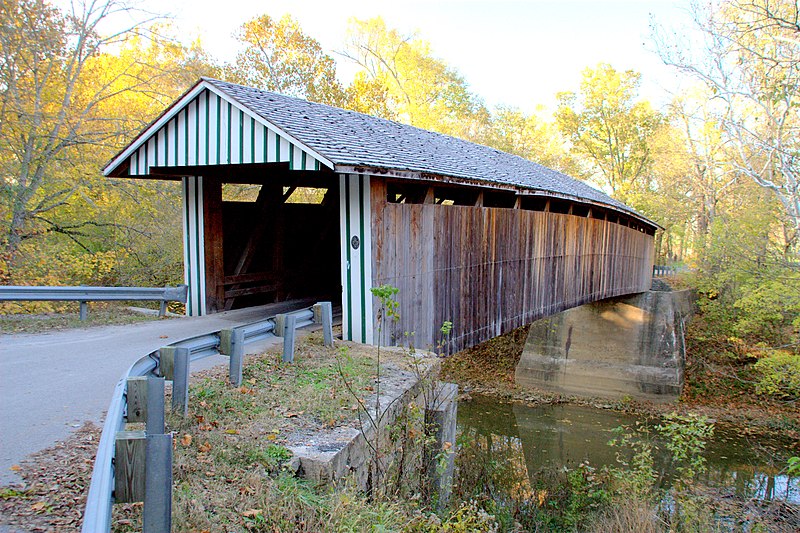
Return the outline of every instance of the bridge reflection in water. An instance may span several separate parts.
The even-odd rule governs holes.
[[[494,399],[479,396],[470,401],[461,402],[458,407],[458,429],[461,442],[470,439],[469,458],[459,456],[458,460],[481,461],[503,466],[507,489],[530,494],[537,485],[537,477],[551,475],[563,466],[574,467],[585,461],[595,468],[617,465],[617,449],[607,444],[614,435],[611,430],[619,425],[632,425],[639,422],[652,427],[654,423],[643,418],[607,410],[563,404],[534,407],[501,403]],[[700,481],[707,485],[741,497],[800,503],[800,478],[787,476],[780,472],[790,451],[777,449],[774,443],[762,443],[718,425],[705,453],[708,469]],[[655,466],[661,487],[670,487],[675,469],[662,445],[655,455]]]

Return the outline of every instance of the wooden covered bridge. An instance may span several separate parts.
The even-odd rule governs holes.
[[[183,181],[185,279],[191,290],[186,313],[196,315],[299,297],[314,297],[342,303],[343,338],[365,343],[377,341],[373,323],[378,306],[369,289],[386,283],[399,288],[400,321],[382,331],[386,343],[400,342],[406,332],[414,332],[414,343],[420,348],[435,345],[443,321],[454,323],[446,350],[459,350],[561,310],[609,297],[646,291],[651,285],[655,223],[586,184],[525,159],[451,137],[349,111],[203,77],[105,167],[106,176]],[[231,184],[251,184],[251,197],[229,196]]]

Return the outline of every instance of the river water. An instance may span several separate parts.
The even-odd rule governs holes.
[[[573,468],[586,460],[594,468],[617,465],[619,449],[607,444],[614,436],[612,429],[622,425],[633,426],[638,423],[643,427],[653,427],[656,422],[632,415],[601,409],[564,404],[529,407],[524,405],[503,403],[493,398],[478,396],[458,404],[458,428],[460,439],[469,438],[482,444],[471,448],[470,454],[479,453],[487,457],[470,456],[470,462],[486,461],[506,469],[505,477],[510,481],[509,485],[533,484],[537,475],[566,466]],[[781,473],[791,452],[776,443],[760,441],[741,432],[718,424],[713,437],[706,445],[707,472],[699,480],[707,485],[741,497],[800,503],[800,478]],[[657,449],[654,462],[659,485],[668,487],[675,472],[669,456],[655,437]]]

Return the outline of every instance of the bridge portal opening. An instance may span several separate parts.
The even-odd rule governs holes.
[[[321,171],[290,171],[287,165],[279,163],[210,166],[191,169],[195,177],[184,178],[186,274],[191,289],[201,286],[204,290],[196,295],[190,314],[212,313],[290,300],[332,301],[334,306],[341,305],[339,182],[334,173]],[[183,172],[187,169],[155,168],[151,173],[166,175]]]

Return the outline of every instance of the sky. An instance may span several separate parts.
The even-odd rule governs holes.
[[[387,24],[405,34],[415,33],[431,43],[432,52],[464,77],[472,90],[491,106],[507,104],[531,113],[540,104],[552,110],[557,91],[578,90],[582,69],[605,62],[620,70],[634,69],[644,75],[640,94],[659,107],[669,101],[669,95],[677,90],[676,73],[662,64],[650,39],[651,20],[669,29],[687,25],[689,0],[370,0],[224,0],[171,0],[167,5],[174,25],[187,40],[198,37],[213,57],[229,61],[235,58],[237,44],[232,35],[243,22],[265,13],[277,19],[287,12],[298,21],[306,34],[318,40],[326,51],[336,59],[339,78],[347,85],[357,68],[335,52],[342,50],[349,18],[383,17]],[[164,14],[165,3],[157,0],[143,0],[144,8]]]

